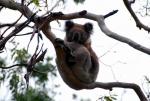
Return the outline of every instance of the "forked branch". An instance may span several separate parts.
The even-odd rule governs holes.
[[[127,9],[133,18],[135,22],[137,27],[140,29],[142,28],[147,31],[150,32],[150,27],[147,26],[142,23],[137,16],[133,10],[131,6],[131,5],[135,3],[135,0],[131,1],[127,0],[123,0],[124,3]]]

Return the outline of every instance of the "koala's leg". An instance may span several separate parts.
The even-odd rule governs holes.
[[[92,66],[92,64],[91,57],[89,52],[84,46],[80,46],[80,48],[77,48],[74,52],[75,57],[76,55],[76,61],[75,65],[73,65],[71,69],[74,75],[81,81],[85,83],[90,83],[94,82],[95,79],[91,78],[90,70]]]

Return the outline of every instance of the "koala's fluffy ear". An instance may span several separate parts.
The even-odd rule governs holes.
[[[73,22],[69,20],[70,21],[66,21],[65,26],[65,31],[68,31],[73,27],[74,23],[75,22]]]
[[[91,33],[93,29],[93,25],[91,23],[87,23],[84,25],[84,29],[87,33]]]

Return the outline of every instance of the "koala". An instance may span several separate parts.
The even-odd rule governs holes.
[[[92,33],[93,27],[94,26],[90,23],[86,23],[83,25],[75,23],[71,21],[67,21],[65,24],[65,28],[66,34],[65,41],[66,43],[70,42],[70,43],[75,45],[73,46],[74,45],[69,45],[70,48],[71,46],[73,50],[73,47],[76,48],[78,47],[74,47],[78,44],[79,46],[79,44],[85,46],[87,48],[90,53],[90,55],[92,59],[93,65],[98,65],[97,63],[98,59],[97,56],[93,50],[91,46],[91,41],[90,37]]]
[[[87,23],[83,25],[79,24],[77,24],[71,21],[67,21],[65,24],[65,28],[66,34],[65,39],[63,40],[57,38],[56,41],[57,44],[62,47],[65,51],[65,56],[64,60],[65,62],[65,66],[67,66],[71,71],[72,72],[67,75],[63,75],[61,70],[59,70],[61,75],[63,79],[70,87],[78,89],[77,85],[79,84],[76,82],[80,82],[84,84],[89,84],[94,83],[97,77],[97,76],[99,69],[99,65],[98,58],[96,54],[92,48],[91,45],[91,41],[90,37],[92,33],[93,27],[94,26],[90,23]],[[74,75],[74,76],[78,81],[77,80],[74,84],[73,82],[75,81],[71,80],[70,81],[69,75]],[[56,58],[56,62],[58,67],[62,66],[59,59],[58,61]],[[67,79],[68,77],[69,79]]]

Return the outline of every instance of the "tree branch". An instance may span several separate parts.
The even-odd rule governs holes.
[[[22,23],[18,26],[7,36],[1,40],[0,41],[0,50],[3,50],[5,46],[5,45],[10,38],[14,36],[22,30],[30,23],[33,18],[34,18],[35,14],[34,13],[31,17],[24,22]]]
[[[87,87],[87,89],[100,88],[111,90],[113,90],[111,89],[116,87],[119,88],[126,88],[133,89],[136,93],[140,99],[142,101],[148,101],[146,97],[139,86],[137,84],[131,83],[116,82],[104,83],[100,82],[96,82],[92,84]]]
[[[34,14],[27,6],[23,5],[20,3],[18,3],[12,0],[0,0],[0,6],[8,8],[13,10],[17,10],[22,13],[25,17],[29,18]],[[35,16],[35,18],[36,18],[36,17]]]
[[[135,49],[136,49],[149,55],[150,55],[150,49],[141,45],[130,39],[125,37],[113,32],[107,28],[107,27],[104,21],[104,17],[102,15],[98,15],[90,13],[87,12],[85,15],[80,15],[79,13],[81,12],[77,12],[75,13],[65,14],[60,16],[52,17],[54,16],[50,15],[46,17],[48,20],[50,22],[54,20],[67,20],[79,18],[85,18],[93,20],[97,22],[98,22],[98,24],[102,32],[104,32],[104,34],[110,37],[119,41],[127,44]]]
[[[65,14],[58,16],[53,16],[53,14],[49,14],[49,15],[45,17],[40,17],[36,16],[32,19],[36,19],[36,20],[32,20],[35,24],[37,20],[37,18],[37,17],[45,20],[46,19],[48,20],[45,22],[50,22],[54,20],[67,20],[71,19],[84,18],[90,19],[98,22],[99,26],[104,33],[105,34],[110,37],[115,39],[121,42],[125,43],[134,48],[140,51],[150,55],[150,49],[139,44],[128,38],[122,36],[109,30],[105,24],[104,20],[104,16],[100,15],[98,15],[86,12],[86,14],[82,15],[81,16],[80,12],[76,12],[76,13]],[[21,4],[14,2],[13,2],[10,0],[0,0],[0,5],[6,7],[10,8],[11,9],[17,10],[24,14],[27,18],[26,14],[27,15],[31,17],[33,13],[27,6],[24,7],[24,11],[25,10],[30,12],[23,13],[25,12],[22,10]],[[124,0],[124,3],[128,6],[130,7],[127,8],[131,8],[129,5],[129,2],[126,0]],[[15,6],[10,6],[9,3],[10,1],[13,5],[17,5]],[[133,16],[138,20],[136,21],[140,22],[136,16],[134,14]],[[147,30],[149,30],[150,31],[149,27]],[[49,38],[50,40],[51,35]],[[133,9],[129,10],[132,11],[132,10]],[[131,14],[133,14],[132,12]]]
[[[149,55],[150,55],[150,49],[141,45],[130,39],[125,37],[113,32],[107,28],[107,26],[105,24],[103,19],[101,17],[99,20],[98,18],[98,23],[102,31],[103,32],[108,36],[119,41],[127,44],[135,49],[136,49]]]
[[[123,0],[124,3],[127,9],[133,18],[135,22],[137,27],[140,29],[142,28],[147,31],[150,32],[150,27],[147,26],[142,23],[138,18],[132,9],[131,4],[135,2],[135,0],[134,0],[131,2],[130,2],[127,0]]]

